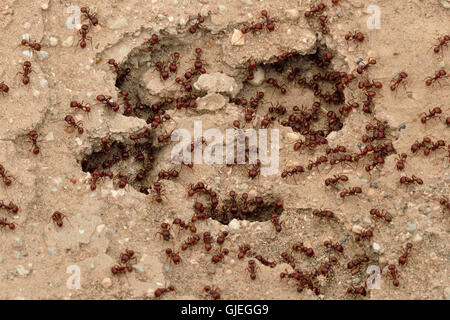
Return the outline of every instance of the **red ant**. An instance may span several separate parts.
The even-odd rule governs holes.
[[[299,174],[305,172],[305,171],[303,167],[304,166],[298,165],[293,168],[294,169],[289,170],[285,170],[281,173],[281,177],[285,179],[286,178],[289,176],[293,176],[297,174]],[[294,178],[295,180],[295,177]]]
[[[160,234],[158,235],[162,236],[163,240],[168,241],[172,238],[172,236],[169,230],[170,229],[170,225],[167,223],[162,223],[160,226],[161,230],[155,234]]]
[[[193,247],[195,245],[200,241],[200,237],[197,235],[192,236],[194,237],[188,237],[188,238],[181,246],[181,250],[184,251],[188,249],[189,247]]]
[[[65,120],[67,123],[68,124],[76,129],[78,129],[77,130],[79,134],[83,134],[84,130],[82,126],[81,125],[81,121],[77,122],[76,121],[71,115],[66,115]]]
[[[35,155],[39,154],[40,150],[39,146],[37,144],[38,134],[35,130],[31,130],[28,135],[30,139],[32,142],[32,151]]]
[[[227,255],[229,254],[229,250],[225,248],[224,248],[217,254],[212,256],[211,261],[214,263],[218,263],[224,259],[225,255]]]
[[[7,221],[7,218],[0,218],[0,228],[4,228],[7,227],[11,230],[15,230],[16,225],[14,224],[16,223],[11,223]]]
[[[397,287],[398,287],[400,283],[399,283],[397,271],[395,265],[391,264],[388,267],[389,273],[390,273],[393,280],[393,285]]]
[[[90,40],[92,44],[92,37],[88,36],[87,35],[89,31],[89,26],[84,24],[83,24],[80,29],[79,32],[81,36],[81,38],[78,42],[81,48],[85,48],[86,46],[86,40]]]
[[[167,80],[169,77],[169,73],[165,68],[164,63],[160,61],[159,61],[155,63],[155,68],[160,74],[161,79],[163,80]]]
[[[5,185],[6,186],[10,186],[12,182],[10,178],[7,174],[7,172],[3,165],[0,164],[0,177],[3,181]]]
[[[2,91],[2,94],[8,93],[9,91],[9,87],[2,81],[0,84],[0,91]]]
[[[131,69],[130,68],[122,69],[115,60],[116,59],[109,59],[108,62],[109,65],[114,68],[115,71],[117,75],[116,84],[116,86],[121,86],[126,79],[127,81],[127,76],[131,73]]]
[[[261,16],[264,20],[265,18],[265,26],[268,31],[271,32],[275,30],[275,27],[274,20],[269,18],[267,10],[262,10],[261,12]]]
[[[392,221],[392,217],[387,213],[386,212],[383,208],[380,213],[380,210],[374,208],[370,210],[370,215],[384,220],[387,222],[391,222]]]
[[[295,269],[295,261],[293,256],[286,252],[282,252],[281,255],[282,259],[294,269]]]
[[[402,71],[395,77],[391,80],[391,84],[390,87],[391,91],[395,91],[402,82],[402,81],[408,77],[407,73]]]
[[[121,263],[128,263],[132,261],[136,261],[137,259],[133,250],[127,249],[126,248],[125,252],[121,253],[120,258]]]
[[[189,32],[192,34],[195,34],[197,30],[201,27],[201,24],[204,23],[204,19],[199,13],[197,19],[196,23],[189,28]]]
[[[165,170],[161,170],[158,174],[158,181],[163,179],[167,179],[176,178],[179,176],[179,172],[178,171],[174,169],[171,169],[167,171]]]
[[[407,154],[405,153],[400,154],[402,155],[398,155],[398,160],[396,164],[396,165],[397,170],[401,170],[400,171],[404,169],[406,158],[407,160]]]
[[[41,49],[41,44],[35,41],[32,42],[25,39],[24,38],[21,42],[22,47],[23,46],[26,46],[33,50],[34,51],[40,51]]]
[[[347,197],[348,196],[361,194],[362,193],[362,189],[359,187],[354,187],[349,189],[345,189],[340,193],[340,197],[343,198]]]
[[[192,87],[191,83],[187,81],[184,81],[180,78],[178,76],[175,80],[175,82],[183,86],[184,89],[188,92],[192,91]],[[177,108],[180,109],[182,107],[178,108],[178,98],[177,100]]]
[[[257,279],[256,278],[256,271],[257,267],[255,261],[256,260],[250,259],[248,262],[248,266],[246,270],[250,273],[250,278],[253,280]]]
[[[164,294],[166,293],[175,291],[174,285],[173,287],[172,285],[165,288],[157,288],[154,293],[155,297],[158,298]]]
[[[340,253],[343,253],[344,248],[338,243],[333,244],[331,241],[328,240],[324,242],[324,246],[330,249],[332,249]]]
[[[358,86],[359,89],[369,89],[373,88],[380,89],[382,88],[382,83],[379,81],[371,80],[373,81],[368,80],[366,81],[359,81]]]
[[[18,206],[14,204],[14,203],[10,201],[8,205],[5,204],[3,200],[1,200],[0,203],[0,209],[2,209],[6,210],[9,214],[16,213],[19,211],[19,210]]]
[[[321,3],[316,6],[318,7],[313,7],[308,11],[305,12],[305,17],[308,18],[314,15],[323,11],[326,7],[326,5],[322,3]]]
[[[110,171],[99,171],[95,170],[92,174],[91,176],[90,183],[90,188],[93,192],[96,188],[96,185],[98,180],[101,178],[106,177],[113,178],[113,173]]]
[[[435,53],[439,53],[444,47],[447,47],[447,44],[450,39],[450,36],[448,35],[443,35],[445,36],[441,37],[438,38],[439,44],[435,45],[434,50]]]
[[[90,9],[86,7],[82,7],[80,8],[81,14],[82,12],[84,16],[82,17],[89,19],[91,25],[96,26],[98,24],[98,20],[95,13],[90,13]]]
[[[242,245],[244,246],[239,247],[238,259],[241,259],[245,257],[248,251],[250,251],[251,248],[250,245],[246,244]]]
[[[181,258],[178,253],[173,252],[173,250],[169,248],[168,247],[165,251],[166,255],[176,264],[180,263],[181,262]]]
[[[156,182],[153,184],[154,190],[156,194],[155,200],[159,203],[163,202],[162,201],[162,197],[161,196],[163,192],[163,186],[158,182]]]
[[[345,40],[348,41],[354,40],[356,41],[363,42],[365,37],[364,37],[363,33],[362,33],[358,31],[353,32],[355,33],[349,32],[349,33],[345,35]]]
[[[347,263],[347,268],[351,270],[352,270],[352,274],[355,274],[360,271],[359,270],[360,265],[363,263],[369,262],[369,258],[365,256],[363,257],[358,257],[352,260]],[[357,268],[359,269],[356,269]]]
[[[303,243],[302,242],[298,244],[293,244],[292,249],[295,251],[300,251],[306,255],[306,256],[310,257],[314,256],[314,250],[311,248],[305,247]]]
[[[125,175],[120,172],[116,175],[116,178],[120,179],[119,180],[119,188],[123,189],[124,188],[125,188],[128,183],[128,179],[129,177]]]
[[[344,182],[348,181],[348,177],[345,175],[334,175],[334,178],[329,178],[325,179],[325,185],[328,186],[334,186],[340,181]]]
[[[408,256],[413,247],[413,244],[411,243],[407,243],[406,246],[404,253],[398,258],[399,264],[403,265],[406,264]]]
[[[348,294],[358,295],[366,296],[367,293],[365,288],[363,286],[359,287],[355,287],[353,286],[349,288],[348,288],[346,292]]]
[[[345,115],[343,116],[348,116],[352,109],[357,109],[359,108],[359,104],[356,102],[352,103],[348,103],[347,105],[343,106],[342,105],[339,109],[340,114]]]
[[[372,58],[369,58],[367,63],[363,64],[362,66],[358,66],[357,69],[357,73],[360,74],[361,74],[368,69],[370,65],[374,65],[376,64],[376,60]]]
[[[283,87],[285,86],[284,84],[280,86],[276,80],[272,78],[270,78],[265,82],[267,83],[274,87],[275,89],[280,90],[280,93],[284,95],[284,94],[288,93],[287,92],[286,88]]]
[[[204,291],[210,295],[214,300],[216,300],[220,299],[220,293],[216,290],[218,289],[214,289],[209,286],[205,286],[204,289]]]
[[[54,224],[55,224],[59,227],[62,227],[63,225],[63,219],[66,218],[68,219],[68,217],[62,213],[58,211],[56,211],[51,215],[50,219],[53,220]]]
[[[19,72],[16,74],[22,74],[22,83],[25,85],[29,84],[30,80],[29,74],[33,72],[30,61],[25,61],[22,66],[23,72]]]
[[[276,262],[275,261],[271,262],[267,260],[260,255],[257,255],[255,258],[262,264],[266,266],[270,266],[268,267],[274,268],[276,266]]]
[[[421,118],[421,123],[426,124],[427,121],[433,118],[442,113],[442,112],[441,108],[437,107],[436,107],[431,110],[430,109],[428,114],[424,113],[423,112],[424,116],[422,117]]]
[[[80,103],[76,101],[71,101],[70,103],[70,107],[72,108],[76,108],[80,110],[82,110],[88,113],[91,111],[91,108],[89,104],[87,103],[84,104],[84,101],[83,101]]]
[[[335,217],[333,212],[329,210],[320,210],[316,209],[312,211],[313,216],[314,216],[322,218],[327,218],[331,219]]]
[[[365,239],[369,239],[373,237],[373,232],[370,230],[366,229],[366,230],[361,231],[361,233],[356,235],[355,237],[355,241],[358,242]]]
[[[440,70],[435,72],[435,75],[433,76],[428,77],[425,81],[426,86],[430,86],[435,82],[439,80],[441,78],[448,77],[446,71],[442,69]]]
[[[320,164],[328,162],[328,158],[325,156],[321,156],[317,158],[315,162],[314,162],[310,160],[308,165],[307,167],[310,172],[313,168],[318,168],[318,167]]]
[[[423,184],[423,180],[422,179],[417,177],[414,175],[410,178],[406,176],[402,176],[400,179],[400,183],[402,184],[409,185],[415,183],[419,184],[419,185]]]
[[[146,50],[149,51],[151,51],[153,48],[153,46],[159,43],[159,39],[157,35],[156,34],[152,34],[151,38],[149,39],[147,39],[148,46]]]
[[[174,52],[172,55],[172,60],[169,64],[169,71],[176,74],[177,70],[178,61],[180,57],[180,53],[178,52]]]
[[[96,98],[97,101],[104,104],[110,108],[115,112],[117,112],[119,109],[119,105],[115,102],[111,101],[112,97],[109,96],[107,97],[103,95],[98,95]]]

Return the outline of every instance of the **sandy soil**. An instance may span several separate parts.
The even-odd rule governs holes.
[[[340,0],[336,6],[325,0],[329,32],[323,36],[317,16],[306,20],[305,11],[319,2],[284,0],[198,0],[107,1],[3,0],[0,6],[0,25],[3,31],[0,43],[1,81],[9,86],[9,92],[0,96],[0,162],[11,177],[11,186],[0,183],[0,201],[16,203],[20,210],[16,213],[0,210],[0,217],[15,224],[15,230],[0,229],[0,299],[155,299],[155,289],[171,285],[176,288],[159,299],[207,299],[204,286],[215,286],[223,299],[450,299],[448,213],[438,201],[449,194],[448,152],[446,146],[425,156],[422,151],[412,155],[411,145],[424,137],[449,142],[449,129],[444,120],[450,115],[448,77],[428,88],[424,79],[449,66],[449,47],[436,54],[431,47],[438,43],[437,37],[448,33],[449,3],[437,0],[381,1]],[[235,120],[245,123],[243,107],[230,102],[229,95],[250,100],[259,91],[266,93],[252,123],[258,129],[271,104],[285,106],[288,111],[269,126],[280,130],[280,171],[274,176],[248,178],[248,166],[196,165],[191,169],[184,166],[175,180],[160,180],[165,192],[159,204],[154,189],[147,195],[138,191],[143,186],[153,186],[160,170],[181,169],[169,162],[173,142],[159,143],[156,137],[177,128],[191,129],[194,120],[202,120],[204,128],[231,129]],[[350,153],[358,154],[366,124],[384,124],[386,138],[374,144],[392,143],[394,148],[370,174],[363,169],[371,160],[370,156],[348,166],[322,164],[316,169],[283,180],[281,170],[302,166],[324,154],[327,146],[293,151],[293,144],[306,137],[281,124],[296,105],[308,109],[315,100],[322,103],[314,130],[327,128],[326,111],[335,111],[343,126],[328,133],[328,147],[345,146]],[[155,103],[169,97],[177,98],[186,94],[171,72],[164,82],[154,67],[156,61],[170,61],[172,52],[180,52],[177,76],[181,77],[195,62],[195,48],[201,48],[206,73],[223,72],[237,89],[233,91],[212,86],[207,91],[192,90],[198,97],[196,108],[176,110],[175,103],[162,107],[171,118],[154,130],[147,124],[148,110],[125,115],[123,104],[117,113],[95,101],[99,94],[120,102],[119,89],[128,91],[131,105]],[[183,252],[180,245],[193,234],[172,224],[170,242],[159,236],[161,222],[172,223],[176,217],[188,222],[194,214],[195,200],[209,206],[208,195],[187,196],[188,186],[202,181],[218,194],[219,206],[231,204],[229,192],[248,193],[251,201],[260,196],[265,201],[264,214],[248,220],[233,220],[227,225],[220,223],[221,215],[194,223],[199,237],[209,231],[215,239],[221,231],[229,232],[222,247],[230,251],[219,264],[210,260],[221,250],[216,243],[206,252],[203,241]],[[313,74],[337,71],[357,75],[344,89],[345,102],[327,103],[313,95],[313,91],[288,81],[286,75],[296,67],[300,68],[299,78],[311,79]],[[312,279],[321,294],[317,295],[306,287],[299,294],[296,280],[280,279],[280,273],[294,271],[281,257],[282,251],[293,255],[297,268],[308,274],[323,267],[333,254],[338,260],[327,272]],[[69,6],[88,6],[97,13],[98,26],[90,26],[86,48],[77,47],[80,31],[68,28]],[[135,157],[138,152],[129,136],[143,132],[150,128],[152,143],[153,168],[140,183],[135,174],[143,167]],[[126,188],[119,188],[119,179],[101,178],[94,192],[90,187],[93,169],[120,152],[124,147],[131,155],[109,168],[116,175],[120,172],[130,177]],[[275,31],[264,30],[232,39],[233,31],[258,20],[264,8],[275,21]],[[255,59],[266,80],[271,77],[287,87],[285,96],[265,82],[256,86],[246,81],[249,59]],[[382,269],[380,289],[367,290],[367,296],[347,294],[347,288],[364,286],[370,264]],[[366,79],[381,81],[369,113],[362,112],[364,95],[357,82]],[[119,277],[110,271],[126,248],[136,251],[133,271]],[[368,5],[380,7],[381,29],[367,29]],[[256,279],[251,281],[247,266],[258,255],[277,263],[274,269],[257,262]],[[107,61],[112,58],[131,73],[117,89],[116,75]],[[282,201],[281,232],[276,232],[270,218],[274,201]],[[29,58],[20,42],[25,33],[43,46]],[[350,179],[335,189],[325,187],[324,180],[342,173]],[[319,69],[312,58],[331,52],[334,56],[328,69]],[[26,59],[32,62],[31,82],[24,86],[20,72]],[[442,116],[421,124],[421,113],[440,106]],[[409,75],[394,93],[389,88],[391,79],[403,70]],[[301,242],[315,250],[313,258],[291,250],[293,244]],[[276,72],[277,55],[295,50],[298,54],[283,61],[284,73]],[[83,135],[67,128],[66,114],[83,123]],[[353,186],[362,187],[362,195],[341,199],[338,192]],[[353,273],[346,266],[351,259],[365,256],[370,260]],[[421,177],[423,185],[402,186],[398,180],[404,175]],[[389,224],[368,214],[372,208],[386,211],[393,219]],[[346,117],[339,114],[339,106],[355,101],[361,105]],[[372,56],[378,62],[360,76],[355,69]],[[344,41],[347,32],[361,31],[365,36],[364,42]],[[322,245],[327,240],[342,243],[344,253],[336,253]],[[164,254],[167,247],[179,252],[182,262],[176,265]],[[33,154],[29,131],[37,131],[40,154]],[[317,209],[334,211],[335,219],[318,218],[311,213]],[[69,107],[74,100],[90,103],[91,113]],[[397,263],[407,243],[414,244],[405,265]],[[49,220],[56,210],[66,215],[61,228]],[[80,270],[81,288],[68,287],[74,277],[71,270]],[[400,285],[395,287],[387,265],[395,264]],[[188,31],[201,13],[205,20],[194,35]],[[354,240],[362,230],[373,230],[373,237],[358,242]],[[252,246],[246,257],[238,260],[237,254],[243,243]],[[407,153],[404,171],[396,170],[397,156]],[[151,34],[157,34],[160,42],[146,51]],[[106,136],[112,151],[108,154],[102,153],[102,139]],[[333,90],[333,83],[323,84],[325,91]]]

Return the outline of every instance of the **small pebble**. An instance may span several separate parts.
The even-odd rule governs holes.
[[[218,8],[220,14],[225,14],[227,12],[227,8],[224,6],[223,5],[219,5]]]
[[[378,253],[378,251],[379,253],[381,248],[380,245],[378,243],[374,242],[373,242],[372,246],[374,251]]]
[[[70,47],[72,46],[74,41],[74,37],[72,36],[70,36],[62,42],[62,46],[65,47]]]
[[[52,46],[53,47],[57,46],[58,42],[58,38],[54,37],[50,37],[49,39],[51,47]]]
[[[25,269],[22,265],[18,265],[16,269],[19,275],[23,276],[27,276],[30,272],[29,270]]]
[[[40,86],[43,88],[47,88],[48,86],[48,81],[45,79],[41,79],[40,82]]]
[[[138,273],[142,274],[146,271],[145,270],[143,266],[138,264],[139,265],[135,265],[134,268]]]
[[[101,283],[104,288],[108,288],[112,286],[112,280],[109,278],[104,278]]]
[[[52,255],[55,255],[56,253],[56,249],[53,247],[49,247],[48,249],[47,247],[47,252]]]
[[[408,221],[406,230],[410,233],[414,233],[416,230],[416,224],[414,223],[409,222]]]

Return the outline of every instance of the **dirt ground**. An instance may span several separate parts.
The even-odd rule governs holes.
[[[13,182],[8,186],[0,180],[0,199],[7,208],[11,201],[19,207],[18,213],[3,207],[0,216],[5,221],[0,233],[0,299],[155,299],[155,290],[171,285],[175,288],[158,299],[210,299],[203,287],[214,286],[223,299],[450,299],[449,266],[449,212],[439,201],[450,196],[447,145],[425,156],[422,149],[413,155],[410,145],[427,137],[449,143],[449,78],[444,78],[427,87],[424,79],[449,68],[450,49],[444,46],[439,53],[432,52],[438,37],[448,34],[449,2],[438,0],[378,1],[340,0],[337,6],[326,0],[323,12],[305,19],[305,12],[320,2],[301,0],[131,0],[125,1],[3,0],[0,6],[0,26],[3,31],[0,43],[0,80],[9,86],[9,92],[0,95],[0,162]],[[276,117],[268,128],[280,130],[280,171],[274,175],[249,178],[250,165],[196,165],[192,168],[171,164],[171,152],[174,142],[157,140],[177,127],[192,130],[193,121],[201,120],[204,128],[231,129],[236,119],[244,126],[245,108],[232,102],[230,97],[249,100],[263,90],[264,98],[245,128],[260,128],[265,115]],[[346,146],[347,154],[357,154],[368,144],[361,141],[367,124],[384,125],[386,138],[372,144],[392,143],[393,149],[382,156],[383,162],[368,172],[364,168],[372,163],[372,155],[347,165],[325,163],[308,171],[308,163],[325,154],[326,147]],[[118,91],[127,91],[130,105],[152,105],[170,97],[176,99],[188,94],[175,80],[194,66],[196,48],[202,48],[201,60],[207,73],[191,78],[196,108],[175,108],[176,102],[160,107],[170,119],[152,129],[149,109],[127,113]],[[308,136],[283,125],[295,105],[308,111],[315,100],[321,102],[312,130],[327,129],[327,111],[335,111],[339,124],[325,134],[329,145],[293,150],[294,143]],[[335,71],[356,75],[356,79],[344,86],[339,103],[328,103],[296,81]],[[264,202],[263,214],[228,221],[220,214],[223,205],[232,205],[229,192],[236,191],[242,208],[241,193],[248,193],[251,204],[260,196]],[[98,25],[89,27],[86,48],[79,47],[80,31],[71,27],[72,6],[87,7],[98,16]],[[177,216],[187,223],[195,213],[194,202],[202,202],[212,217],[195,222],[199,243],[184,251],[181,246],[193,233],[171,224]],[[300,281],[279,278],[281,273],[293,273],[293,268],[281,258],[282,251],[294,256],[296,268],[306,274],[320,293],[307,287],[298,292]],[[381,268],[380,288],[368,290],[365,296],[347,293],[348,288],[364,287],[370,265]],[[117,276],[110,271],[126,248],[135,251],[132,272]],[[210,212],[210,197],[204,193],[188,197],[188,187],[201,181],[217,193],[217,213]],[[362,110],[366,97],[357,82],[369,79],[382,82],[383,88],[365,90],[377,92],[367,113]],[[238,34],[243,27],[260,21],[265,8],[276,29]],[[180,54],[176,73],[163,80],[154,63],[171,61],[173,51]],[[91,191],[94,169],[104,170],[101,165],[115,155],[123,158],[109,168],[116,178],[101,177]],[[154,184],[158,179],[158,172],[175,168],[179,171],[179,178],[159,180],[163,188],[162,202],[158,202]],[[224,230],[229,233],[221,247],[216,243],[206,252],[202,234],[209,231],[214,239]],[[153,142],[150,151],[137,148],[129,136],[145,132],[148,127],[151,136],[138,142]],[[282,201],[281,232],[277,232],[270,218],[276,201]],[[140,152],[153,167],[140,182],[135,178],[143,164],[136,158]],[[19,43],[27,34],[43,46],[32,54]],[[121,103],[118,113],[95,100],[99,94]],[[346,175],[349,181],[338,184],[338,188],[325,187],[324,180],[335,175]],[[440,106],[442,114],[422,124],[421,113]],[[84,129],[82,135],[68,127],[64,117],[71,115]],[[314,249],[313,258],[292,250],[294,242]],[[361,187],[362,194],[341,199],[339,192],[352,187]],[[393,219],[389,223],[370,215],[371,208],[385,211]],[[281,171],[303,165],[305,172],[282,179]],[[368,28],[374,6],[379,9],[380,28]],[[23,84],[22,67],[27,59],[32,65],[29,84]],[[400,176],[420,177],[424,184],[400,185]],[[408,75],[395,91],[390,90],[391,80],[403,71]],[[355,102],[361,105],[346,116],[339,114],[339,107]],[[55,210],[67,215],[61,228],[50,220]],[[166,247],[180,253],[181,263],[174,264],[165,254]],[[324,246],[324,240],[341,243],[345,251],[341,254]],[[165,241],[159,233],[163,222],[170,223],[171,240]],[[69,107],[71,101],[90,103],[90,113]],[[344,40],[347,32],[363,32],[364,42]],[[254,80],[247,81],[249,60],[258,62]],[[108,61],[113,58],[122,72],[129,68],[127,79],[116,74]],[[272,77],[288,90],[284,95],[265,81]],[[312,215],[315,210],[333,210],[333,220]],[[395,264],[400,285],[395,286],[387,265]],[[256,280],[249,279],[248,260],[256,261]],[[398,155],[407,153],[404,171],[396,170]],[[413,244],[405,264],[398,263],[407,243]],[[326,69],[317,65],[328,52],[334,57]],[[35,130],[40,151],[36,156],[29,132]],[[333,81],[319,81],[324,93],[335,89]],[[255,260],[257,255],[277,263],[272,269]],[[360,75],[356,70],[371,58],[377,61]],[[245,244],[252,246],[245,258],[238,259],[239,248]],[[349,270],[348,261],[368,257],[359,267]],[[218,264],[211,261],[225,247],[230,251]],[[269,107],[286,106],[286,114],[269,113]],[[326,15],[327,34],[322,34],[319,15]],[[215,83],[204,77],[218,72],[225,74]],[[196,23],[199,13],[204,20],[193,34],[188,30]],[[277,63],[277,56],[295,50],[296,54]],[[120,188],[119,172],[129,177],[125,188]],[[367,229],[373,231],[373,237],[356,241]],[[299,67],[295,81],[289,82],[287,76]],[[148,47],[152,34],[158,35],[158,43]],[[102,138],[111,149],[108,154],[102,146]],[[147,194],[140,192],[142,187],[151,187]]]

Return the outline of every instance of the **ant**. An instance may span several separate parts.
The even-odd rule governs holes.
[[[289,176],[293,176],[297,174],[299,174],[305,172],[305,171],[303,167],[304,166],[298,165],[293,168],[294,169],[289,170],[285,170],[281,173],[281,177],[283,178],[287,178]],[[294,178],[295,180],[295,177]]]
[[[402,71],[395,77],[391,80],[391,84],[390,87],[391,91],[395,91],[402,82],[402,81],[408,77],[407,73]]]
[[[363,65],[357,67],[357,73],[360,74],[361,74],[368,69],[370,65],[374,65],[376,64],[376,60],[372,58],[369,58],[367,62],[368,63],[363,63]]]
[[[175,169],[171,169],[167,171],[165,170],[161,170],[158,174],[158,181],[163,179],[167,179],[167,180],[172,178],[176,178],[179,176],[179,172]]]
[[[137,257],[136,259],[135,252],[133,250],[127,249],[126,249],[124,253],[121,253],[120,258],[121,263],[128,263],[132,261],[130,260],[136,261]]]
[[[97,101],[106,105],[110,108],[115,112],[117,112],[119,109],[119,105],[115,102],[111,101],[112,97],[110,96],[98,95],[96,98]]]
[[[79,134],[83,134],[84,130],[82,126],[81,125],[81,121],[77,122],[75,120],[72,115],[66,115],[65,120],[68,124],[76,129],[78,129],[77,130]]]
[[[271,220],[272,224],[273,224],[276,231],[277,232],[281,232],[282,230],[281,222],[279,220],[279,215],[274,212],[273,214],[272,212]]]
[[[156,193],[156,197],[155,198],[156,202],[160,203],[162,202],[162,198],[161,196],[163,192],[163,187],[160,182],[155,182],[153,185],[155,193]]]
[[[111,269],[111,272],[115,275],[126,274],[127,270],[128,272],[132,272],[133,271],[133,267],[129,264],[128,264],[120,263],[122,264],[118,264],[114,265]]]
[[[246,244],[243,244],[245,245],[239,247],[238,259],[241,259],[245,257],[247,253],[251,248],[250,245]]]
[[[305,17],[308,18],[314,15],[323,11],[326,7],[326,5],[322,3],[321,3],[316,6],[318,7],[312,7],[311,10],[305,12]]]
[[[148,46],[146,49],[147,51],[151,51],[153,48],[153,46],[159,43],[159,39],[157,35],[156,34],[152,34],[151,38],[147,40]]]
[[[365,37],[364,37],[363,33],[362,33],[358,31],[353,32],[355,33],[349,32],[349,33],[345,35],[345,40],[348,41],[354,40],[356,41],[363,42]]]
[[[22,83],[25,85],[29,84],[30,80],[29,74],[33,72],[32,68],[31,63],[30,61],[25,61],[22,66],[23,72],[19,72],[16,74],[22,74]]]
[[[268,31],[271,32],[275,30],[275,27],[274,20],[269,18],[267,10],[262,10],[261,12],[261,16],[264,20],[265,18],[265,26]]]
[[[35,130],[31,130],[28,135],[31,141],[33,146],[32,147],[32,151],[35,155],[39,154],[40,150],[39,146],[37,144],[38,134]]]
[[[90,40],[92,44],[92,37],[88,36],[87,35],[89,31],[89,26],[85,24],[84,23],[79,31],[79,32],[81,36],[80,41],[79,39],[78,43],[83,50],[86,46],[86,40]]]
[[[276,80],[272,78],[270,78],[265,82],[267,83],[274,87],[275,89],[280,90],[280,93],[284,95],[284,94],[288,93],[287,92],[286,88],[283,87],[285,86],[284,84],[280,86]]]
[[[11,230],[15,230],[16,225],[14,224],[16,223],[11,222],[11,223],[7,221],[7,218],[0,218],[0,228],[4,228],[7,227]]]
[[[439,80],[441,78],[447,77],[447,74],[445,70],[441,69],[441,70],[435,72],[435,75],[433,76],[428,77],[425,81],[426,86],[430,86],[435,82]]]
[[[438,38],[439,44],[435,45],[434,47],[434,51],[435,53],[439,53],[444,47],[447,47],[447,44],[450,39],[450,36],[448,35],[443,35],[445,36],[441,37]]]
[[[257,255],[255,258],[262,264],[266,266],[268,266],[272,268],[274,268],[276,266],[276,262],[274,261],[271,262],[267,260],[260,255]]]
[[[7,211],[9,214],[16,213],[20,210],[19,209],[18,206],[14,204],[14,203],[10,201],[11,202],[7,205],[5,204],[3,200],[1,200],[0,203],[0,209],[8,210]]]
[[[256,271],[257,267],[255,261],[256,260],[250,259],[248,262],[248,266],[246,270],[250,273],[250,278],[253,280],[257,279],[256,278]]]
[[[395,265],[391,264],[388,267],[389,273],[390,273],[393,280],[393,285],[397,287],[398,287],[400,283],[399,283],[397,271]]]
[[[217,254],[212,256],[211,261],[214,263],[218,263],[224,259],[225,255],[227,255],[229,254],[229,250],[225,248],[224,248]]]
[[[417,177],[414,175],[413,174],[411,178],[410,178],[406,176],[402,176],[400,179],[400,183],[402,184],[409,185],[415,183],[416,183],[420,185],[424,184],[422,179]]]
[[[220,299],[220,294],[217,290],[217,289],[218,288],[214,289],[209,286],[205,286],[204,289],[204,291],[210,295],[214,300],[216,300]]]
[[[442,206],[448,210],[450,211],[450,201],[449,201],[445,198],[441,198],[439,202],[441,206]]]
[[[166,288],[157,288],[154,293],[155,297],[158,298],[162,295],[166,293],[175,291],[175,290],[174,286],[171,285]]]
[[[325,156],[321,156],[317,158],[315,162],[314,162],[310,160],[308,165],[307,167],[310,172],[313,168],[318,168],[318,167],[320,164],[328,162],[328,158]]]
[[[71,101],[70,103],[70,107],[72,108],[76,108],[80,110],[82,110],[88,113],[91,111],[91,108],[89,104],[87,103],[84,104],[84,101],[83,101],[80,103],[76,101]]]
[[[197,19],[196,23],[189,28],[189,32],[192,34],[195,34],[199,28],[200,28],[202,23],[204,23],[204,19],[199,13]]]
[[[282,252],[281,255],[282,259],[294,269],[295,269],[295,261],[293,257],[293,256],[286,252]]]
[[[345,189],[340,193],[340,197],[343,198],[347,197],[348,196],[361,194],[362,193],[362,189],[359,187],[354,187],[349,189]]]
[[[369,262],[369,258],[365,256],[363,257],[358,257],[352,260],[347,263],[347,268],[351,270],[352,270],[352,274],[355,274],[360,271],[359,270],[360,265],[363,263]]]
[[[400,171],[404,169],[406,158],[407,160],[407,154],[405,153],[401,153],[403,154],[398,155],[398,160],[396,164],[396,169]]]
[[[50,219],[53,220],[54,224],[55,224],[59,227],[62,227],[63,225],[63,219],[66,218],[68,219],[68,217],[62,213],[58,211],[56,211],[51,215]]]
[[[23,46],[26,46],[33,50],[34,51],[40,51],[41,49],[41,44],[35,41],[32,42],[25,39],[24,38],[21,42],[22,47]]]
[[[436,107],[431,110],[430,109],[428,114],[424,113],[423,112],[424,116],[422,117],[421,118],[421,123],[426,124],[427,121],[433,118],[437,115],[442,113],[442,111],[440,107]]]
[[[359,287],[357,287],[351,286],[351,287],[347,289],[346,293],[349,294],[358,295],[366,296],[366,290],[363,286]]]
[[[126,79],[127,81],[127,76],[131,73],[131,69],[130,68],[122,69],[115,60],[116,59],[110,59],[109,58],[108,63],[112,68],[113,66],[115,73],[116,71],[117,77],[116,82],[116,86],[121,86]]]
[[[155,68],[160,74],[161,79],[163,80],[167,80],[169,77],[169,73],[165,68],[164,63],[160,61],[159,61],[155,63]]]
[[[97,182],[100,178],[106,177],[113,178],[113,173],[110,171],[100,171],[94,170],[94,171],[91,176],[90,183],[90,187],[91,191],[92,191],[96,190],[96,186]]]
[[[382,83],[379,81],[371,80],[373,81],[368,80],[366,81],[359,81],[358,86],[359,89],[365,89],[365,90],[374,88],[379,89],[383,88],[382,87]]]
[[[340,253],[343,253],[344,248],[337,242],[334,244],[330,241],[328,240],[324,242],[324,246],[328,248],[328,249],[332,249]]]
[[[372,231],[367,229],[368,230],[363,230],[359,235],[358,233],[355,237],[355,241],[357,242],[361,242],[360,241],[365,239],[369,239],[373,237],[373,233]]]
[[[173,252],[173,250],[169,248],[168,247],[165,251],[166,255],[176,264],[180,263],[181,262],[181,258],[178,253]]]
[[[91,25],[95,26],[98,24],[98,20],[95,13],[90,14],[90,9],[86,7],[81,7],[80,10],[82,14],[83,12],[83,18],[88,19],[89,19]]]
[[[10,178],[7,174],[7,172],[3,165],[0,164],[0,177],[3,181],[5,185],[6,186],[10,186],[12,182]]]
[[[194,237],[188,237],[188,238],[181,246],[181,250],[184,251],[188,249],[189,247],[193,247],[195,245],[200,241],[200,237],[197,235],[192,236]]]
[[[398,260],[399,264],[403,265],[406,264],[408,256],[413,247],[413,244],[411,243],[407,243],[406,246],[404,253],[400,256]]]
[[[320,210],[316,209],[312,211],[313,216],[314,216],[322,218],[327,218],[331,219],[334,218],[334,212],[333,212],[329,210]]]
[[[293,244],[292,249],[292,250],[296,251],[300,251],[306,255],[306,256],[310,257],[314,256],[314,250],[311,248],[305,247],[303,243],[302,242],[298,244]]]
[[[222,245],[224,243],[225,239],[229,234],[227,231],[222,231],[217,237],[216,242],[220,245]]]
[[[9,87],[2,81],[0,84],[0,91],[2,91],[2,94],[8,93],[9,91]]]
[[[325,185],[328,186],[334,186],[340,181],[344,182],[348,181],[348,177],[345,175],[334,175],[334,178],[329,178],[325,179]]]
[[[178,52],[174,52],[172,55],[172,60],[169,64],[169,71],[176,74],[177,70],[178,61],[180,57],[180,53]]]
[[[370,210],[370,215],[384,220],[387,222],[391,222],[392,221],[392,217],[387,213],[386,212],[383,208],[380,213],[380,210],[374,208]]]
[[[184,89],[188,92],[192,91],[192,87],[191,83],[187,81],[183,81],[181,78],[177,77],[175,80],[176,83],[182,85]],[[179,101],[177,99],[177,108],[180,109],[182,107],[178,108],[178,103]],[[183,103],[183,105],[185,104],[187,103]],[[180,99],[182,98],[177,98]]]
[[[160,234],[158,235],[162,236],[163,240],[168,241],[172,238],[172,236],[169,230],[170,229],[170,225],[167,223],[161,223],[160,227],[161,229],[160,231],[155,234]]]

